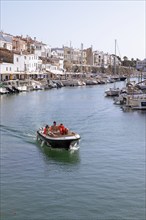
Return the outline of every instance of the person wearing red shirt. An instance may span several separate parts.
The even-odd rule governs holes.
[[[69,129],[65,128],[63,124],[61,124],[57,127],[59,127],[60,133],[60,134],[65,135],[63,134],[67,134],[68,130]]]
[[[49,126],[47,124],[44,129],[43,134],[47,135]]]

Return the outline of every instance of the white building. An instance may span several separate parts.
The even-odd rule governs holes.
[[[0,63],[0,81],[8,80],[11,79],[14,72],[14,64],[12,63]]]
[[[117,57],[117,56],[106,53],[105,53],[102,51],[94,51],[93,54],[93,65],[99,67],[99,68],[101,67],[108,68],[110,66],[114,66],[116,63],[116,67],[117,66],[121,65],[121,63]]]
[[[13,63],[0,63],[0,79],[1,81],[5,80],[16,79],[24,79],[26,75],[37,75],[41,74],[42,66],[42,62],[39,58],[38,60],[38,56],[34,54],[28,54],[24,53],[26,54],[14,54],[13,59]]]
[[[34,51],[34,54],[38,56],[39,57],[44,57],[48,58],[51,57],[51,48],[50,46],[38,41],[37,42],[35,37],[33,41],[32,39],[32,43],[30,45],[30,49],[31,47]]]
[[[77,48],[73,49],[72,58],[72,62],[75,64],[83,64],[84,63],[83,60],[82,51],[79,49],[75,49]]]
[[[51,57],[53,57],[58,58],[63,60],[64,58],[64,49],[62,48],[52,48],[51,51]]]
[[[137,61],[136,64],[136,69],[140,71],[146,72],[146,57],[145,59],[141,61]]]
[[[40,66],[42,61],[40,60],[39,60],[38,56],[34,54],[29,54],[25,53],[23,54],[19,54],[21,55],[15,54],[14,55],[14,71],[17,72],[21,72],[19,73],[23,72],[27,73],[40,72],[41,70],[41,66]]]
[[[94,51],[93,54],[93,65],[99,67],[99,68],[103,66],[104,66],[104,53],[101,51]]]
[[[7,34],[5,34],[2,32],[0,32],[0,47],[10,50],[12,50],[12,36]]]
[[[57,66],[49,64],[46,64],[45,68],[46,66],[46,71],[47,71],[53,74],[58,75],[64,75],[65,74],[65,70],[62,68],[58,68]]]

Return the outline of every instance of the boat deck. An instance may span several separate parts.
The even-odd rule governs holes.
[[[69,130],[67,134],[61,134],[57,132],[56,133],[54,132],[49,132],[49,133],[45,135],[44,133],[43,135],[43,131],[44,130],[40,131],[41,135],[45,136],[46,137],[52,137],[50,138],[54,137],[52,138],[58,138],[63,137],[61,138],[69,137],[73,137],[77,134],[75,133],[70,131]]]

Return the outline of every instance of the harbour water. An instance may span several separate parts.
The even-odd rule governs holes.
[[[105,97],[104,92],[108,85],[96,85],[98,86],[74,87],[64,87],[60,89],[54,89],[46,91],[36,91],[23,93],[12,95],[4,95],[0,97],[0,115],[1,149],[0,153],[1,161],[1,176],[0,180],[1,188],[1,220],[86,220],[144,220],[146,217],[146,192],[145,188],[146,158],[146,111],[128,111],[124,112],[119,106],[114,105],[112,99]],[[55,120],[63,123],[72,130],[80,134],[81,138],[78,150],[67,151],[65,150],[53,150],[49,149],[45,146],[40,146],[36,139],[36,132],[38,128],[46,124],[51,124]],[[125,82],[119,82],[119,88]]]

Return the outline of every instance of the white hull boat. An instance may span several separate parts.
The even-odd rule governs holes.
[[[67,150],[68,150],[72,147],[76,146],[79,142],[80,138],[80,135],[76,133],[69,131],[68,130],[68,134],[63,135],[59,134],[57,135],[47,134],[47,135],[43,133],[44,129],[45,128],[40,128],[37,132],[37,139],[42,141],[44,143],[49,146],[49,147],[62,149],[63,148]]]

